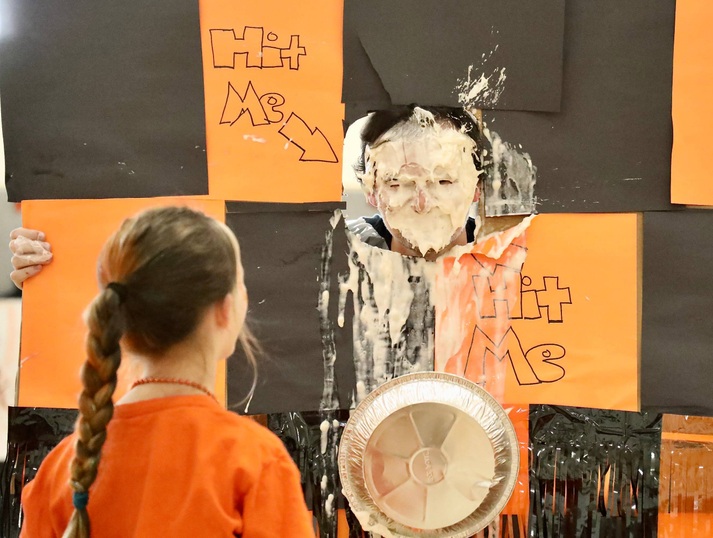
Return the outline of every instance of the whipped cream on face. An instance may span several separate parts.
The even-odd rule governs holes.
[[[446,124],[441,125],[430,112],[415,107],[412,118],[388,130],[375,144],[365,149],[365,172],[360,178],[367,193],[372,195],[388,227],[394,235],[406,242],[408,246],[424,255],[430,251],[437,253],[447,247],[462,232],[478,181],[479,173],[472,159],[477,145],[466,133]]]

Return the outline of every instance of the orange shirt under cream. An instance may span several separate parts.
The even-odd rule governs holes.
[[[93,538],[218,537],[266,538],[287,537],[293,538],[314,537],[311,516],[307,510],[301,490],[299,472],[279,439],[268,430],[251,420],[225,410],[206,395],[161,398],[115,406],[114,416],[110,422],[97,477],[91,488],[88,507]],[[74,434],[61,442],[44,460],[34,480],[25,487],[22,494],[24,513],[22,538],[61,537],[72,512],[71,490],[68,484],[70,463],[74,455]]]

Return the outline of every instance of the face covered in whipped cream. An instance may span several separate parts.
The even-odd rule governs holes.
[[[414,114],[406,122],[400,123],[386,132],[373,144],[365,148],[365,168],[361,180],[369,202],[378,208],[392,236],[392,250],[406,254],[434,258],[456,244],[465,244],[465,226],[471,204],[477,197],[478,172],[472,159],[477,146],[472,138],[446,122],[438,122],[430,112],[415,107]]]

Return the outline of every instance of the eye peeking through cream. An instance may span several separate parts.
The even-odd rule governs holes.
[[[379,210],[386,227],[392,235],[391,249],[404,254],[434,258],[454,245],[467,243],[465,229],[471,203],[479,197],[478,184],[480,172],[476,167],[474,159],[477,149],[475,140],[447,119],[437,118],[429,111],[416,107],[408,119],[391,127],[374,141],[364,146],[364,170],[359,176],[368,201]]]

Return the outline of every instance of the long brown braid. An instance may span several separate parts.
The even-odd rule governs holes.
[[[90,306],[87,322],[86,361],[81,370],[83,389],[79,399],[80,414],[76,427],[77,439],[75,457],[71,465],[71,484],[75,509],[63,536],[67,538],[89,538],[90,526],[87,508],[90,488],[97,475],[103,445],[107,437],[107,427],[114,410],[112,398],[117,382],[117,373],[121,360],[120,340],[128,349],[149,357],[160,357],[171,347],[193,333],[206,309],[229,294],[235,287],[238,263],[236,250],[226,229],[215,220],[187,208],[168,207],[149,210],[125,221],[120,228],[105,244],[98,262],[98,279],[102,289]],[[247,353],[254,368],[254,357],[248,348]]]
[[[102,448],[106,438],[106,427],[113,414],[114,407],[112,398],[117,384],[117,373],[121,360],[120,340],[124,330],[124,322],[121,310],[121,297],[113,287],[109,287],[96,297],[91,306],[87,321],[89,332],[86,342],[87,359],[81,369],[83,388],[79,398],[79,407],[80,413],[76,428],[77,433],[76,454],[71,466],[71,485],[75,493],[73,499],[75,510],[65,531],[64,538],[88,538],[90,534],[90,524],[86,507],[89,489],[96,477]]]

